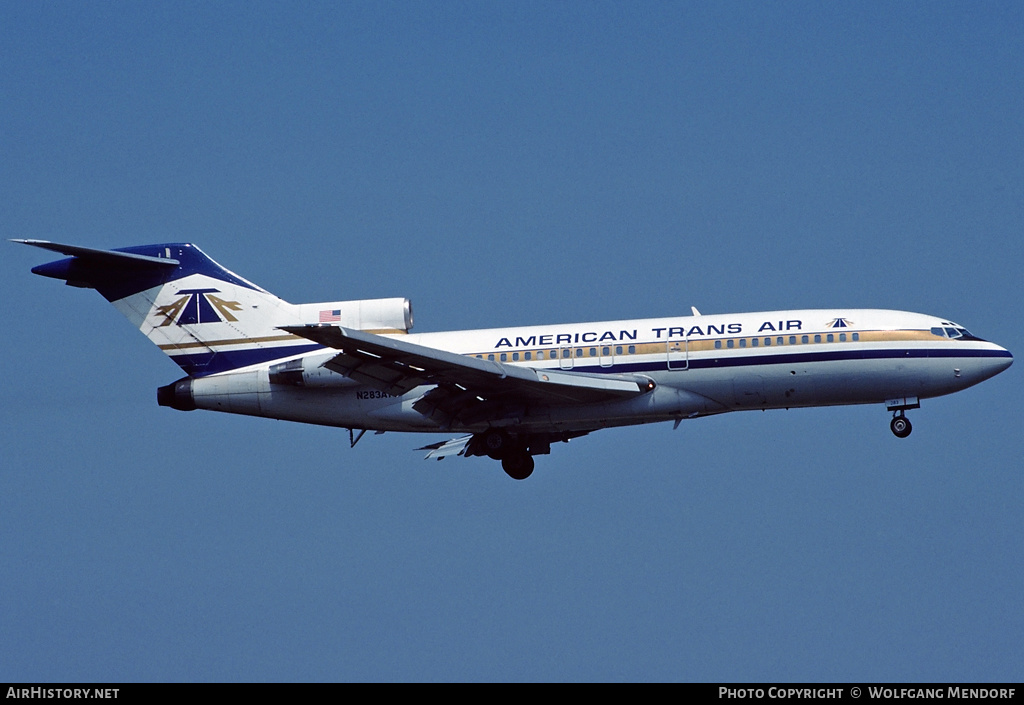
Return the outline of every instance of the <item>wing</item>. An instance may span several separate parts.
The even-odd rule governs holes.
[[[456,420],[469,424],[513,416],[528,405],[590,404],[625,399],[649,392],[655,385],[649,378],[633,375],[597,375],[535,368],[490,361],[333,325],[283,326],[286,331],[340,351],[323,366],[359,382],[394,395],[402,395],[420,386],[433,386],[412,407],[446,426]]]

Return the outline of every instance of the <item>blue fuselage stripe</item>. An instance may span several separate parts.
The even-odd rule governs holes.
[[[626,361],[631,355],[615,355],[613,365],[599,365],[596,358],[588,358],[585,365],[580,358],[569,358],[573,363],[571,370],[601,374],[657,371],[669,369],[705,369],[766,366],[770,365],[862,360],[941,358],[1012,358],[1012,354],[1005,350],[993,350],[933,348],[896,348],[892,349],[850,349],[821,352],[792,352],[752,355],[706,356],[674,359],[670,368],[666,357],[633,362]],[[202,377],[253,365],[328,349],[316,344],[307,344],[277,347],[240,349],[226,351],[170,355],[190,376]],[[551,359],[545,367],[557,369],[557,361]]]
[[[305,354],[324,349],[319,344],[305,344],[301,345],[196,353],[170,356],[188,375],[195,377],[206,376],[296,355]]]
[[[696,357],[673,359],[671,369],[707,369],[741,367],[756,367],[769,365],[861,360],[941,358],[1012,358],[1012,354],[1005,350],[988,350],[966,349],[960,350],[925,348],[842,350],[837,351],[725,356],[719,357]],[[594,358],[588,359],[588,364],[580,364],[580,358],[573,358],[572,370],[610,373],[655,371],[669,369],[667,359],[648,360],[641,362],[619,362],[619,359],[631,357],[627,355],[616,355],[614,364],[610,366],[590,363]]]

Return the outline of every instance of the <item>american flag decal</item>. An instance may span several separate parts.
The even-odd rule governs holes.
[[[319,313],[319,323],[340,322],[341,314],[340,309],[335,309],[333,310],[321,310]]]

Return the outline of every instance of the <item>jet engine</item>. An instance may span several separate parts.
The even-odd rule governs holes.
[[[301,322],[306,324],[317,323],[333,323],[349,328],[380,334],[406,333],[413,327],[413,317],[411,301],[406,298],[386,298],[380,299],[316,303],[299,305]]]

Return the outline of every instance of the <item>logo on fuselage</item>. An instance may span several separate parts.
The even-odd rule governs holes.
[[[209,288],[205,289],[187,289],[178,291],[179,298],[170,304],[157,307],[156,313],[166,318],[158,327],[170,326],[173,322],[178,325],[186,325],[229,321],[233,322],[238,320],[231,311],[240,311],[242,307],[239,302],[225,300],[213,294],[219,293],[218,289]]]
[[[844,328],[849,327],[853,324],[848,319],[842,318],[836,318],[829,322],[825,327],[832,328]]]

